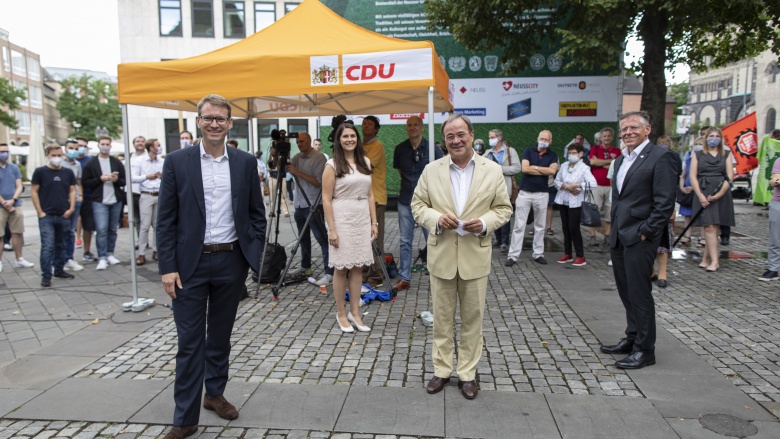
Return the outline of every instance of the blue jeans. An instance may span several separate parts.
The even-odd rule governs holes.
[[[77,226],[78,222],[79,214],[82,202],[77,201],[76,204],[75,211],[69,219],[70,223],[70,228],[66,238],[66,260],[73,259],[74,255],[75,247],[75,239]]]
[[[295,208],[294,217],[298,228],[301,253],[301,267],[305,269],[311,268],[311,238],[309,230],[313,233],[316,240],[320,246],[322,251],[323,262],[325,269],[325,273],[331,275],[334,273],[334,269],[328,266],[329,256],[329,250],[322,207],[319,206],[315,215],[310,222],[306,230],[303,229],[305,223],[311,208]]]
[[[411,279],[412,247],[414,235],[414,225],[415,221],[412,214],[411,206],[398,203],[397,207],[399,223],[400,253],[400,259],[399,272],[401,279],[409,282]],[[427,246],[428,230],[421,226],[423,232],[424,240]]]
[[[40,263],[42,280],[50,280],[52,276],[52,267],[55,273],[62,273],[64,265],[66,261],[66,247],[67,237],[70,226],[70,219],[59,216],[54,216],[48,215],[39,219],[39,227],[41,242]]]
[[[95,222],[96,232],[96,245],[99,258],[105,258],[110,255],[113,255],[117,237],[118,220],[122,210],[122,203],[120,202],[108,205],[98,202],[93,202],[93,214]]]

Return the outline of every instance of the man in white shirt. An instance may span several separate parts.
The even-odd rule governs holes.
[[[153,259],[157,261],[156,238],[156,226],[155,235],[150,242],[149,237],[149,229],[152,224],[156,224],[157,220],[158,197],[160,185],[160,179],[162,175],[163,159],[158,156],[161,151],[161,143],[156,139],[148,139],[145,143],[146,154],[139,159],[132,175],[132,182],[139,185],[140,195],[139,203],[140,217],[139,248],[136,264],[140,266],[146,264],[145,253],[149,243],[153,251]]]
[[[131,175],[135,174],[136,170],[135,169],[140,161],[146,154],[145,146],[146,140],[143,136],[136,136],[133,141],[134,152],[131,155],[130,159],[131,171]],[[138,234],[140,229],[140,210],[139,206],[140,198],[140,185],[137,183],[132,183],[133,203],[133,221],[136,234]]]

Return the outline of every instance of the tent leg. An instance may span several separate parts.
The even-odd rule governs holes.
[[[429,131],[429,162],[433,162],[435,159],[435,135],[434,112],[434,87],[429,87],[428,92],[428,109]]]
[[[247,120],[248,126],[248,148],[250,153],[254,155],[257,149],[256,146],[256,140],[253,133],[253,126],[254,118],[250,116]]]
[[[131,279],[132,285],[133,301],[123,303],[123,311],[130,311],[139,312],[149,307],[154,305],[154,299],[138,298],[136,257],[135,246],[135,234],[133,229],[132,220],[134,216],[133,196],[130,179],[131,172],[130,157],[130,140],[128,126],[128,119],[127,104],[122,104],[122,120],[123,138],[125,153],[125,171],[127,183],[126,190],[128,214],[130,229],[131,244],[130,248],[131,260]]]

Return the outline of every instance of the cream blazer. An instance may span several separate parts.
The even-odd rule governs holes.
[[[461,215],[457,215],[450,179],[450,157],[446,156],[426,166],[416,186],[411,205],[413,215],[416,221],[429,230],[427,259],[428,269],[431,274],[443,279],[452,279],[458,274],[464,281],[486,276],[490,273],[492,248],[490,234],[510,220],[512,209],[507,192],[501,166],[490,160],[475,154],[475,168],[468,197]],[[439,217],[446,213],[450,213],[463,220],[482,218],[486,225],[486,233],[477,236],[471,232],[461,237],[455,230],[442,230],[440,234],[435,234]]]

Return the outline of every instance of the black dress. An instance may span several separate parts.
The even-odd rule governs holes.
[[[730,152],[726,151],[724,155],[712,155],[700,150],[696,155],[698,166],[697,177],[701,192],[705,197],[714,194],[720,183],[727,179],[726,164],[732,167]],[[732,195],[730,188],[722,197],[709,205],[694,222],[693,226],[706,226],[710,225],[735,226],[735,218]],[[694,217],[702,207],[698,197],[694,195],[692,212]]]

